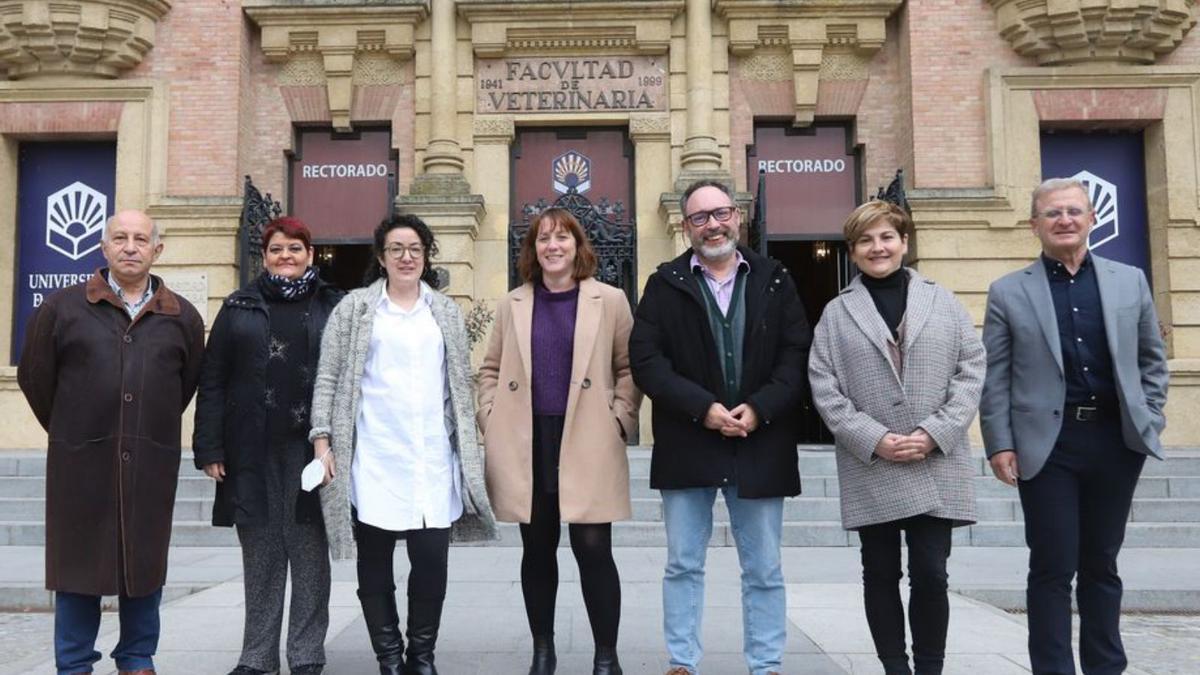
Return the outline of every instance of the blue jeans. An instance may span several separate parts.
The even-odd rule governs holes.
[[[55,595],[55,628],[54,641],[57,671],[61,675],[92,672],[92,665],[102,657],[95,649],[101,614],[101,597],[60,591]],[[119,670],[153,669],[153,656],[156,651],[160,632],[159,609],[162,593],[160,589],[151,595],[135,598],[120,596],[119,601],[120,638],[111,655]]]
[[[779,670],[786,641],[786,594],[781,565],[782,498],[740,499],[735,486],[661,490],[668,545],[668,558],[663,583],[664,630],[671,666],[685,668],[696,674],[703,654],[700,638],[704,599],[704,570],[707,550],[712,532],[712,509],[718,489],[723,492],[738,553],[741,572],[744,653],[751,675],[758,675]]]

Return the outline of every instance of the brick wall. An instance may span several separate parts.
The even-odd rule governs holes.
[[[913,170],[908,186],[923,188],[958,188],[986,186],[989,164],[984,95],[984,75],[987,68],[1037,65],[1033,61],[1019,56],[997,32],[994,10],[983,0],[925,0],[907,4],[907,41],[911,83]]]
[[[221,0],[189,0],[173,3],[171,11],[158,23],[155,47],[128,77],[153,77],[167,83],[170,113],[167,182],[167,193],[180,196],[226,196],[240,193],[240,180],[238,171],[240,86],[243,34],[246,29],[240,4]]]

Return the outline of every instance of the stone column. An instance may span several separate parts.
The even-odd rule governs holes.
[[[712,51],[712,18],[710,0],[687,0],[686,68],[687,97],[686,137],[681,159],[680,189],[697,178],[711,176],[718,179],[728,180],[728,175],[722,172],[720,151],[712,129],[713,92]]]
[[[432,56],[430,93],[431,101],[431,137],[424,156],[423,169],[425,174],[462,174],[464,166],[460,146],[456,138],[457,96],[457,61],[456,24],[454,0],[432,0],[431,15]]]
[[[428,223],[438,238],[440,253],[433,263],[449,272],[448,285],[443,291],[461,300],[468,300],[474,296],[475,241],[485,212],[483,196],[471,193],[471,187],[464,174],[464,162],[460,145],[457,139],[458,93],[457,31],[456,27],[455,0],[431,0],[431,23],[429,103],[430,133],[419,175],[415,177],[409,194],[397,196],[396,212],[416,215]]]

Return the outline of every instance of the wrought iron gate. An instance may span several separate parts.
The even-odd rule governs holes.
[[[237,239],[239,271],[239,287],[245,285],[248,281],[257,277],[261,273],[263,265],[262,248],[262,237],[264,229],[271,220],[280,216],[282,212],[280,202],[273,200],[270,192],[264,197],[253,183],[251,177],[247,174],[244,181],[244,199]]]
[[[611,204],[606,197],[594,204],[572,187],[549,205],[544,199],[522,206],[522,222],[509,224],[509,288],[515,288],[522,283],[516,266],[521,244],[532,223],[546,208],[555,207],[566,209],[579,221],[588,237],[597,257],[598,268],[595,276],[598,280],[623,290],[632,308],[637,304],[636,242],[636,229],[634,221],[626,219],[627,212],[621,200]]]

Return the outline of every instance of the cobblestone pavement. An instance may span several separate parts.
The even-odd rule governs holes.
[[[1154,675],[1195,675],[1200,672],[1200,615],[1129,614],[1122,618],[1122,631],[1131,665],[1140,671]],[[14,662],[38,653],[51,655],[50,641],[53,625],[53,615],[49,613],[0,613],[0,650],[6,662]],[[105,623],[116,620],[114,613],[105,613]]]

